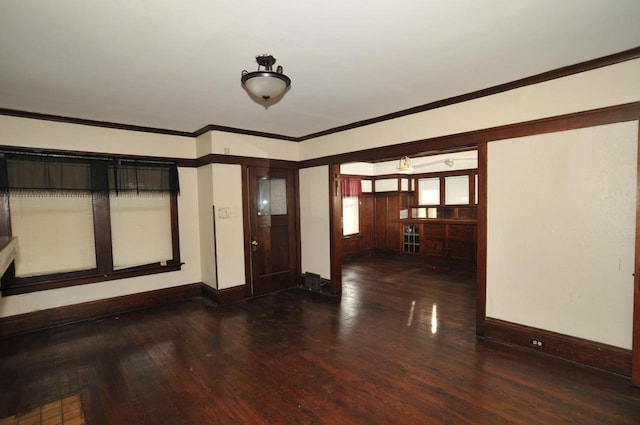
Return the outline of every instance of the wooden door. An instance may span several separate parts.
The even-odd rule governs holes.
[[[295,286],[297,258],[296,240],[297,240],[295,205],[294,175],[292,170],[257,167],[248,167],[248,184],[249,211],[251,274],[251,295],[260,295]]]

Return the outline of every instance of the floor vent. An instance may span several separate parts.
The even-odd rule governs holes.
[[[307,272],[303,273],[303,287],[317,291],[321,290],[322,282],[321,276],[318,274]]]

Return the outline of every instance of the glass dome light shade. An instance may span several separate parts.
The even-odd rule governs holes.
[[[280,95],[290,86],[291,81],[286,75],[271,71],[255,71],[243,75],[241,79],[242,83],[249,92],[255,96],[263,99],[267,101]]]

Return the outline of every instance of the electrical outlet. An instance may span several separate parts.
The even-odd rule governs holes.
[[[536,348],[540,349],[544,347],[544,343],[542,340],[535,338],[531,338],[530,341],[530,345]]]

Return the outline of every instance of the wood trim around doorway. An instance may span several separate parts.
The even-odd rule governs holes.
[[[640,121],[638,121],[638,138],[637,169],[636,180],[637,184],[636,195],[636,219],[635,242],[634,288],[633,316],[632,347],[631,382],[634,387],[640,387]]]

